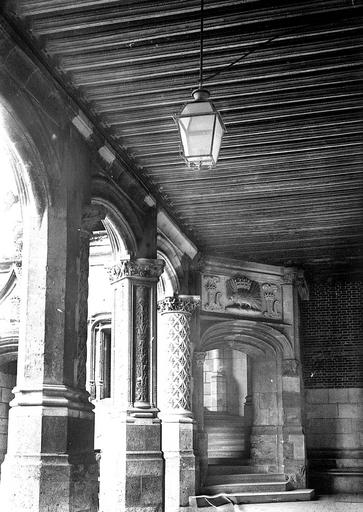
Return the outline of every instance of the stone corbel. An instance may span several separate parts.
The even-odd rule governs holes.
[[[304,300],[309,300],[309,289],[303,271],[299,269],[286,268],[283,277],[283,284],[288,284],[294,286],[297,290],[301,299]]]

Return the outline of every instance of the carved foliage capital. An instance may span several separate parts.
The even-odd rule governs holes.
[[[192,314],[197,307],[199,306],[200,302],[199,296],[186,296],[178,295],[180,296],[168,297],[158,302],[158,311],[162,312],[160,314],[176,312]]]
[[[195,365],[199,368],[203,368],[206,355],[206,353],[205,352],[195,351],[193,354],[193,358]]]
[[[120,262],[108,269],[109,277],[111,282],[119,280],[126,277],[130,277],[153,278],[158,279],[162,273],[164,268],[164,261],[160,259],[149,259],[139,258],[141,259],[129,260],[120,260]]]

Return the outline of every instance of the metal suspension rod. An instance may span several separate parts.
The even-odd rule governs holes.
[[[204,15],[204,0],[201,0],[201,4],[200,25],[200,65],[199,84],[199,88],[202,88],[203,84],[203,41]]]

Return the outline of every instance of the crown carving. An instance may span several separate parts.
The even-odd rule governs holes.
[[[252,283],[252,281],[248,278],[247,277],[242,275],[243,276],[237,276],[233,278],[231,278],[228,282],[230,287],[233,292],[237,292],[241,290],[243,290],[250,291]]]

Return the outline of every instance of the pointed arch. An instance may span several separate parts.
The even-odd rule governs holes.
[[[202,334],[200,344],[200,350],[205,351],[211,350],[215,348],[219,348],[226,343],[234,349],[241,350],[254,357],[260,357],[268,354],[281,355],[285,359],[294,358],[292,344],[284,334],[275,328],[265,323],[241,319],[235,320],[221,321],[210,327]]]

